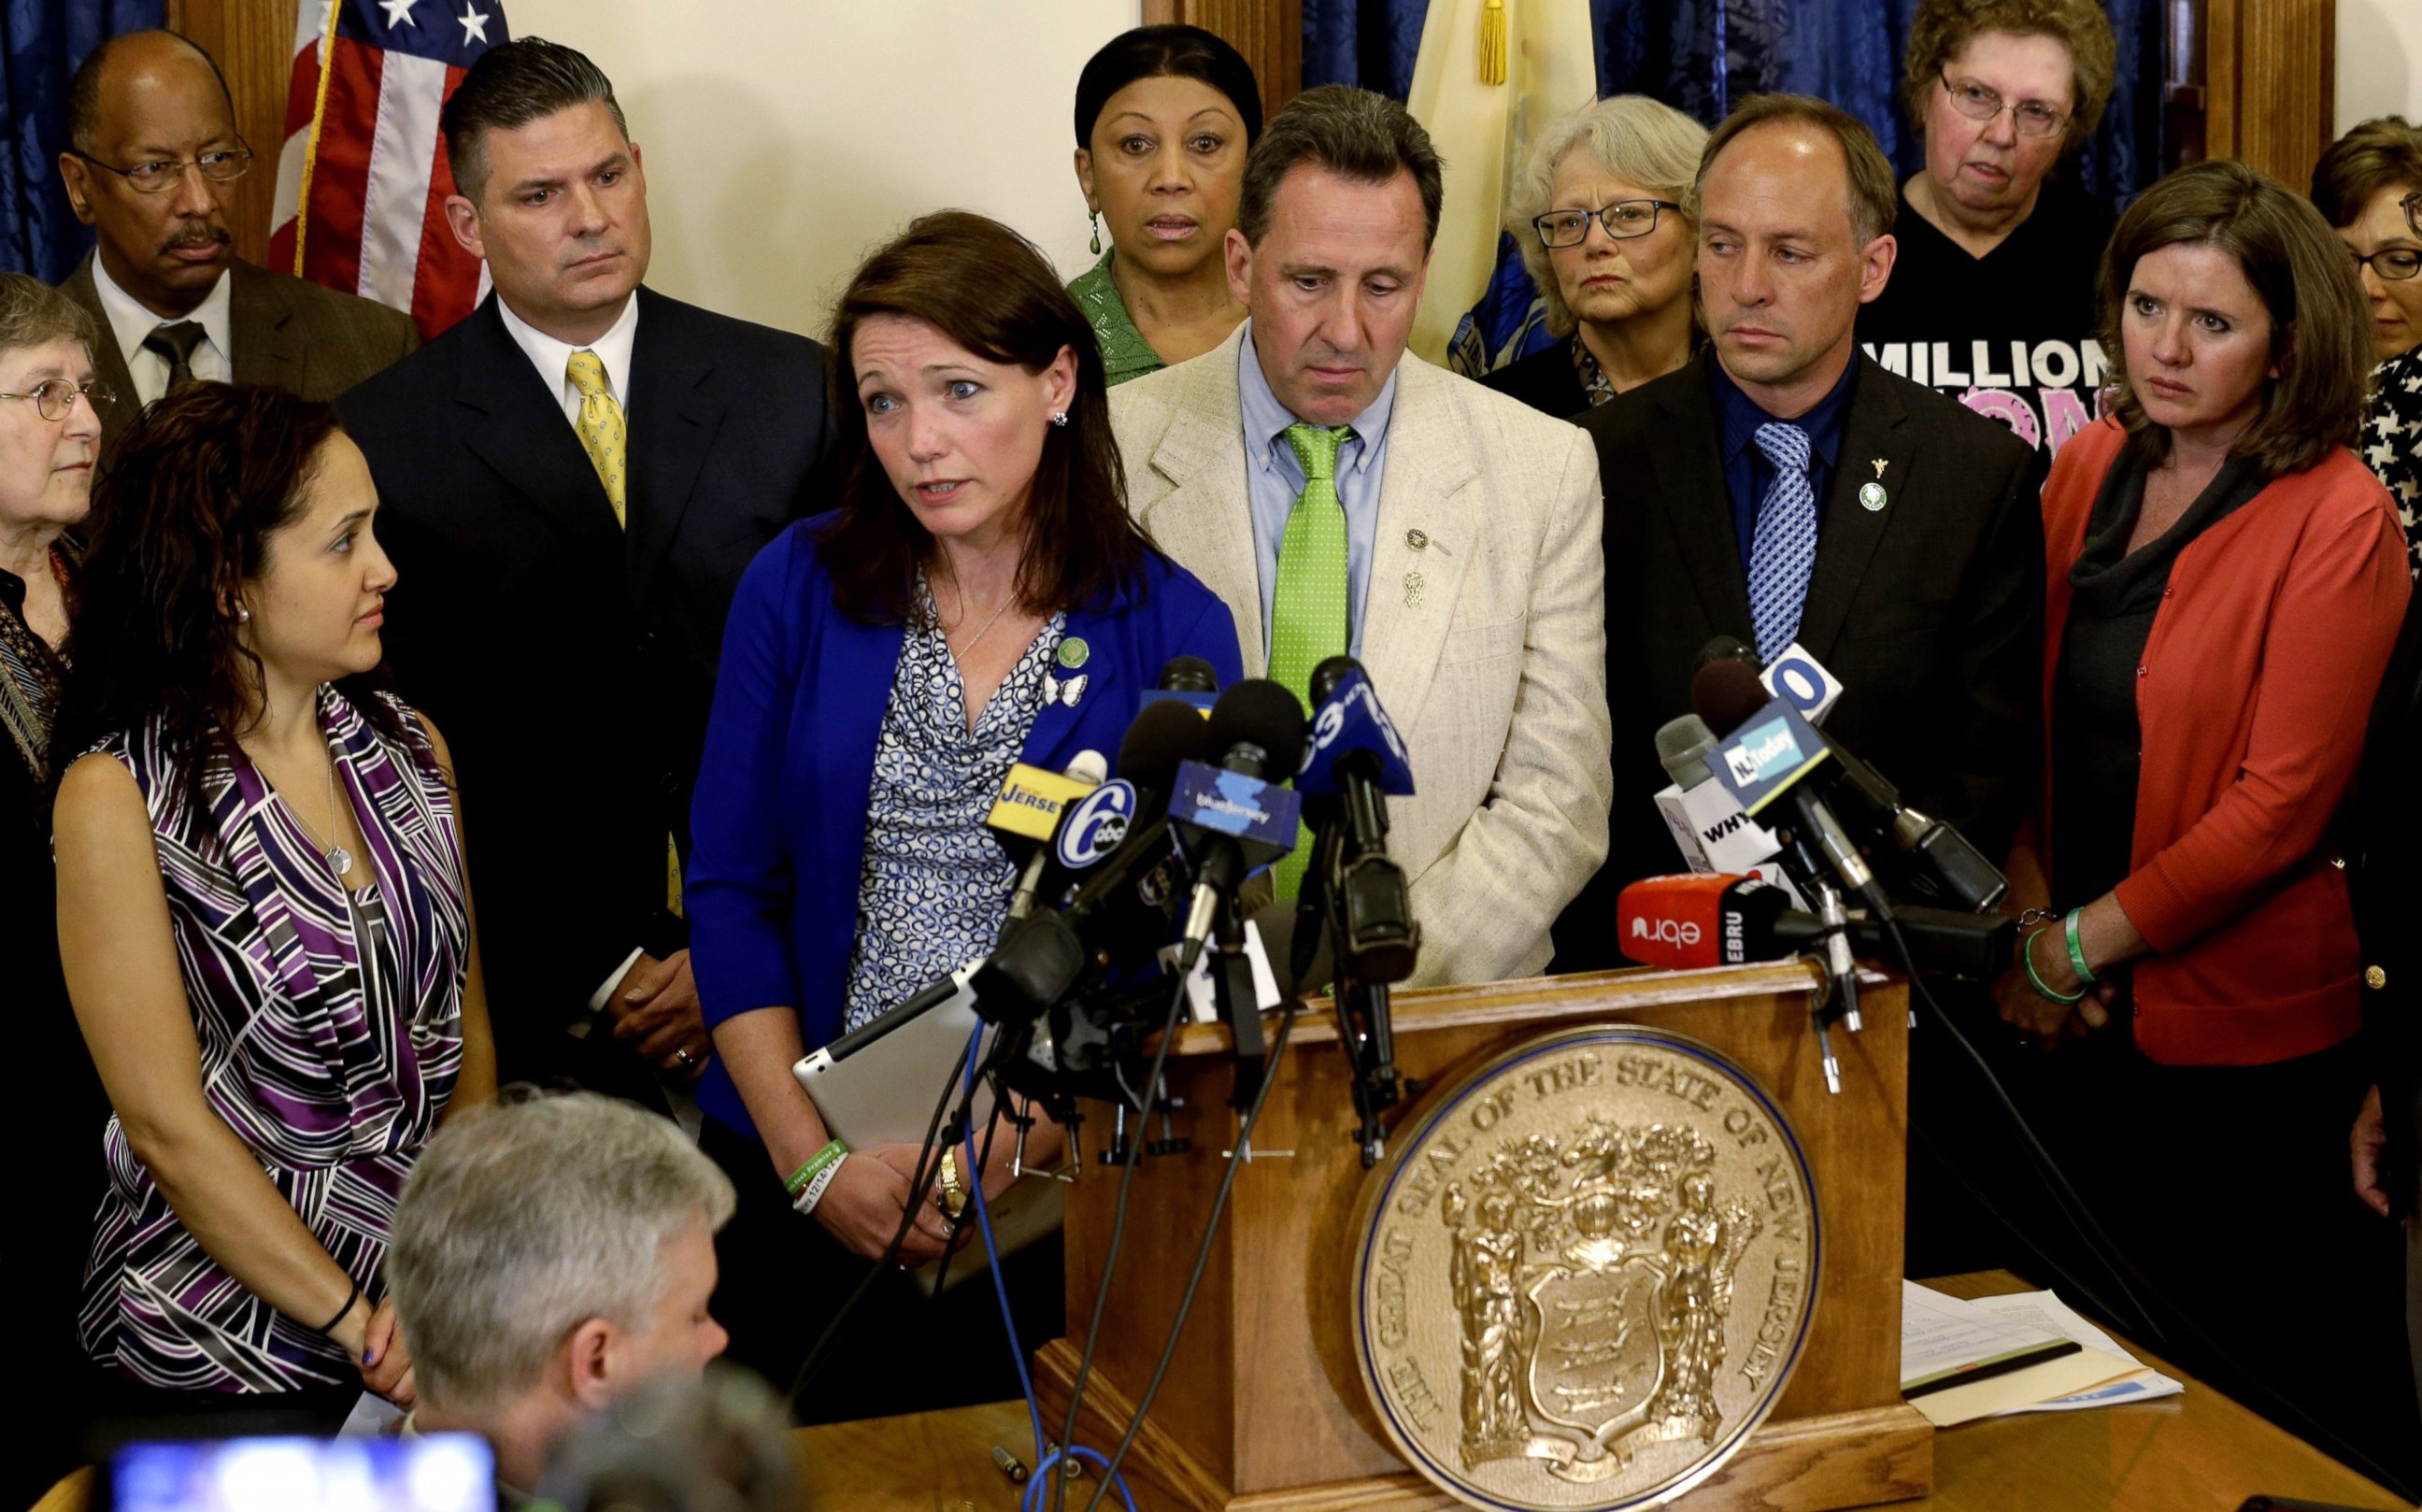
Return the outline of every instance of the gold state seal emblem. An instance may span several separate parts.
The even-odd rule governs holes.
[[[1722,1053],[1683,1036],[1628,1024],[1548,1034],[1502,1055],[1431,1100],[1366,1184],[1360,1219],[1355,1306],[1358,1355],[1375,1410],[1398,1450],[1422,1473],[1469,1505],[1549,1511],[1646,1507],[1694,1488],[1731,1457],[1778,1399],[1807,1335],[1820,1244],[1809,1172],[1798,1142],[1770,1096]]]

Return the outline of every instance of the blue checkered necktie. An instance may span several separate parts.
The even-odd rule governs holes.
[[[1760,504],[1754,525],[1748,586],[1755,639],[1760,656],[1771,660],[1795,640],[1816,548],[1818,517],[1809,469],[1813,450],[1807,433],[1794,424],[1770,422],[1757,428],[1754,442],[1778,473]]]

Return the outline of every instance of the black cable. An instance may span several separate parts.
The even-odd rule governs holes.
[[[962,1076],[975,1045],[972,1036],[952,1065],[949,1082],[931,1115],[900,1222],[882,1255],[872,1266],[829,1321],[797,1371],[784,1400],[794,1407],[843,1328],[877,1278],[894,1266],[927,1190],[938,1170],[938,1158],[934,1146],[953,1093],[962,1092]]]
[[[1149,1115],[1153,1098],[1159,1095],[1162,1072],[1187,1000],[1187,973],[1178,973],[1138,1112],[1138,1126],[1128,1136],[1109,1240],[1077,1376],[1073,1378],[1070,1402],[1059,1446],[1064,1451],[1074,1444],[1080,1406],[1101,1334],[1106,1306],[1122,1249],[1133,1182],[1144,1142],[1142,1126]],[[1062,1475],[1053,1488],[1052,1512],[1063,1512],[1067,1479]]]
[[[2191,1344],[2233,1378],[2231,1384],[2241,1396],[2257,1396],[2276,1410],[2262,1415],[2293,1420],[2305,1440],[2329,1445],[2339,1457],[2374,1481],[2395,1488],[2402,1483],[2360,1447],[2327,1426],[2249,1369],[2143,1272],[2100,1225],[1981,1052],[1927,988],[1896,921],[1884,921],[1915,994],[1976,1066],[2041,1167],[2041,1173],[2053,1190],[2055,1204],[2073,1203],[2077,1210],[2071,1217],[2090,1252],[2107,1268],[2156,1336],[2163,1354],[2177,1356],[2178,1343]],[[2163,1305],[2161,1315],[2147,1307],[2127,1282],[2131,1276]],[[2164,1314],[2186,1336],[2177,1338],[2162,1327]]]
[[[1290,999],[1271,1050],[1265,1075],[1243,1121],[1217,1191],[1190,1274],[1152,1377],[1136,1406],[1129,1425],[1103,1470],[1100,1484],[1084,1512],[1097,1512],[1141,1426],[1171,1365],[1204,1273],[1234,1183],[1240,1169],[1265,1102],[1282,1067],[1282,1058],[1302,1000]]]

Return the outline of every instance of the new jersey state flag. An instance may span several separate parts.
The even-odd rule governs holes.
[[[484,267],[455,242],[446,224],[442,204],[455,189],[438,123],[444,102],[476,57],[509,36],[501,0],[305,0],[300,4],[273,224],[271,265],[332,288],[407,310],[426,341],[469,313],[485,289]]]

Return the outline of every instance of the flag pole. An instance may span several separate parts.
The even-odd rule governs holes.
[[[311,186],[322,126],[326,108],[333,60],[333,36],[342,0],[325,0],[325,17],[319,47],[319,68],[312,118],[307,139],[297,197],[293,276],[303,276],[307,230],[310,219]]]

